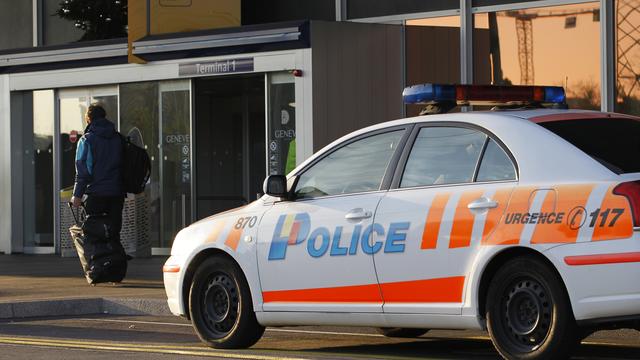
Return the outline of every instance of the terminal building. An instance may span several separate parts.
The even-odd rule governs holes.
[[[0,197],[0,252],[73,255],[67,229],[73,221],[67,205],[74,180],[74,160],[77,141],[84,131],[83,114],[90,102],[101,102],[118,129],[148,151],[152,161],[152,175],[144,193],[126,198],[122,241],[133,256],[167,254],[177,231],[196,220],[256,200],[267,174],[285,174],[316,151],[342,135],[365,126],[417,114],[420,109],[402,104],[402,88],[419,83],[532,84],[565,86],[570,107],[640,114],[640,0],[593,1],[559,0],[516,1],[510,0],[222,0],[114,0],[110,8],[90,19],[73,19],[74,11],[86,1],[69,0],[67,9],[59,0],[22,0],[0,3]],[[91,22],[110,22],[109,31],[96,31]],[[114,6],[126,21],[118,27]]]

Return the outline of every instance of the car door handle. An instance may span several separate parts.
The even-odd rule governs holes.
[[[370,211],[365,211],[364,209],[360,208],[355,208],[357,209],[353,209],[350,211],[345,215],[345,219],[350,220],[359,220],[368,218],[372,217],[372,212]]]
[[[498,203],[490,199],[485,197],[482,197],[468,204],[468,209],[473,210],[491,209],[494,208],[498,207]]]

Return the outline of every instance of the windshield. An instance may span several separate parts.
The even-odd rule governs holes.
[[[552,121],[540,123],[539,124],[572,144],[598,161],[617,174],[640,172],[640,121],[620,118],[607,118],[605,119],[587,119]]]

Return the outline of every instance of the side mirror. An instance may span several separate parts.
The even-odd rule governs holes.
[[[286,198],[288,194],[287,187],[287,181],[286,176],[282,175],[269,175],[265,180],[263,185],[263,189],[264,193],[270,196],[282,198]]]

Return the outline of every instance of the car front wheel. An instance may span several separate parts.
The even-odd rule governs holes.
[[[200,339],[211,347],[226,349],[248,348],[259,340],[266,329],[257,322],[252,303],[250,291],[244,275],[236,263],[226,257],[216,256],[205,260],[197,269],[190,289],[189,302],[189,310],[193,325]]]
[[[505,359],[563,359],[568,358],[579,340],[579,333],[568,297],[560,278],[547,264],[534,258],[521,257],[512,260],[503,265],[494,276],[488,290],[486,313],[488,329],[495,347]]]

